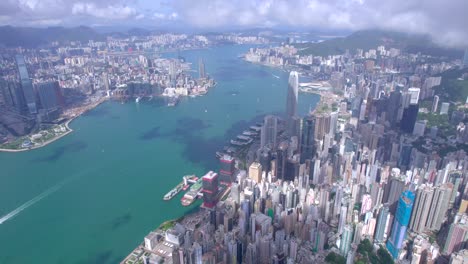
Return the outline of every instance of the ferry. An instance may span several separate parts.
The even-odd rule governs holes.
[[[247,141],[251,139],[250,137],[243,135],[239,135],[238,134],[237,139],[242,140],[243,140]]]
[[[174,197],[182,190],[184,185],[183,182],[181,182],[174,188],[167,193],[163,198],[163,200],[167,201],[172,199]]]
[[[261,131],[261,126],[250,126],[249,128],[255,132],[257,132],[257,133]]]
[[[183,190],[187,190],[190,185],[191,184],[196,183],[198,179],[199,178],[194,175],[185,175],[187,176],[183,176],[183,181],[179,183],[176,187],[169,191],[163,198],[163,200],[167,201],[172,199],[175,196],[181,191]]]
[[[183,181],[184,185],[182,189],[184,191],[185,191],[189,188],[191,184],[195,183],[198,179],[199,178],[194,175],[185,175],[187,176],[183,176]]]
[[[251,138],[247,139],[245,140],[247,141],[231,140],[230,142],[232,145],[237,146],[244,146],[249,144],[253,142],[253,139]]]
[[[243,131],[243,133],[242,134],[246,136],[254,136],[258,134],[255,132],[247,131]]]
[[[244,145],[244,143],[239,141],[234,140],[230,140],[230,142],[231,144],[236,146],[240,146]]]
[[[202,179],[200,178],[192,185],[187,193],[183,196],[181,200],[181,204],[184,206],[188,206],[192,204],[198,197],[198,193],[202,187]]]

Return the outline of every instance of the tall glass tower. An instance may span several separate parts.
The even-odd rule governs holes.
[[[468,48],[466,49],[465,50],[463,61],[463,66],[461,67],[465,68],[468,67]]]
[[[203,59],[200,58],[199,61],[199,78],[202,79],[206,77],[205,66]]]
[[[295,70],[290,73],[288,84],[287,102],[286,107],[286,113],[289,121],[292,117],[297,115],[298,92],[298,84],[299,86],[298,74]]]
[[[300,149],[301,153],[300,160],[301,158],[301,163],[304,163],[306,159],[312,159],[315,155],[316,150],[315,143],[315,132],[316,120],[313,116],[309,116],[303,119],[302,130],[301,148]]]
[[[388,250],[395,260],[398,256],[399,252],[403,245],[403,242],[406,236],[407,229],[410,219],[415,197],[415,194],[407,190],[402,193],[399,200],[395,216],[391,233],[390,237],[386,244]]]
[[[35,114],[37,113],[37,109],[35,97],[31,80],[28,73],[23,55],[16,55],[16,60],[22,89],[26,103],[27,106],[30,114]]]
[[[267,146],[271,149],[276,149],[277,143],[277,117],[272,115],[266,115],[264,119],[264,123],[261,130],[261,147]]]

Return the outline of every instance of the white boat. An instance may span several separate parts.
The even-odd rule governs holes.
[[[141,99],[141,97],[137,97],[135,100],[136,104],[137,102],[138,104]]]

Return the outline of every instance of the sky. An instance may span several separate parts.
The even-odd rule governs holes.
[[[322,30],[346,30],[353,31],[367,29],[384,29],[412,33],[429,34],[435,42],[445,46],[458,47],[468,47],[468,0],[0,0],[0,25],[31,26],[116,26],[121,25],[141,27],[169,29],[179,27],[192,28],[196,30],[212,30],[261,27],[273,28],[277,27]]]

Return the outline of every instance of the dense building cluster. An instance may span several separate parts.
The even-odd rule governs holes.
[[[219,174],[211,172],[204,178],[203,209],[166,231],[146,238],[144,246],[133,253],[135,258],[148,263],[302,263],[342,263],[392,261],[403,263],[465,263],[467,258],[468,224],[467,218],[468,198],[467,182],[468,160],[466,145],[468,138],[465,97],[461,102],[448,101],[439,106],[442,95],[434,96],[442,78],[436,74],[449,69],[458,69],[460,62],[428,62],[423,55],[405,54],[395,49],[386,50],[383,46],[369,51],[317,59],[320,63],[316,64],[314,58],[309,72],[329,75],[334,91],[342,94],[342,99],[336,107],[299,117],[297,111],[299,75],[296,71],[290,73],[286,102],[286,114],[281,117],[267,115],[246,157],[222,156]],[[421,118],[421,113],[447,117],[451,125],[444,130]],[[278,55],[258,49],[251,50],[247,58]],[[157,246],[166,243],[168,247],[162,252],[157,250]],[[230,194],[218,196],[225,186]]]
[[[39,49],[2,49],[0,76],[0,143],[14,141],[18,136],[22,136],[38,130],[44,124],[55,122],[69,110],[75,115],[77,111],[70,110],[77,106],[90,105],[106,96],[122,100],[140,97],[165,96],[171,98],[169,104],[174,105],[178,96],[195,96],[204,94],[216,83],[208,75],[201,57],[198,67],[198,75],[190,73],[191,67],[183,57],[161,58],[160,53],[164,51],[176,51],[186,49],[202,48],[222,43],[264,43],[268,41],[261,37],[242,36],[237,34],[225,34],[205,36],[201,35],[171,34],[126,37],[109,37],[104,41],[90,41],[86,43],[74,42],[58,43]]]

